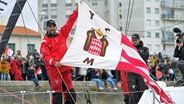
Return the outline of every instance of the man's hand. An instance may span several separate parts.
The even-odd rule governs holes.
[[[120,88],[122,87],[121,82],[121,81],[117,83],[117,87]]]
[[[57,68],[61,67],[62,66],[60,62],[55,62],[54,66]]]
[[[183,44],[181,43],[176,43],[176,46],[183,46]]]

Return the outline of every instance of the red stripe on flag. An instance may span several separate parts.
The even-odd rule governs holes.
[[[122,52],[121,56],[125,58],[127,61],[128,59],[128,62],[136,66],[143,67],[147,69],[148,70],[149,70],[148,66],[143,62],[141,60],[133,58],[127,55],[128,54],[124,51],[126,50],[122,50]]]
[[[119,70],[123,71],[136,73],[141,75],[142,76],[147,79],[149,79],[149,77],[145,72],[144,74],[144,70],[143,72],[140,68],[138,68],[134,65],[126,62],[122,62],[120,61],[117,66],[116,69]]]
[[[165,93],[154,80],[153,81],[147,72],[146,74],[142,68],[148,69],[148,66],[139,59],[141,57],[137,57],[137,59],[131,57],[127,55],[127,51],[126,53],[125,50],[122,49],[122,53],[121,55],[124,59],[128,61],[129,62],[124,62],[120,60],[116,68],[118,70],[130,72],[136,73],[141,75],[144,80],[146,85],[154,89],[155,92],[159,95],[160,95],[160,101],[165,103],[168,104],[175,104],[174,102],[170,100],[170,99]],[[129,47],[135,50],[137,50],[132,44],[128,38],[124,35],[122,33],[122,37],[121,44],[124,44]],[[135,54],[137,54],[136,52]]]
[[[132,44],[132,43],[123,33],[122,36],[121,43],[126,45],[135,50],[137,50]]]

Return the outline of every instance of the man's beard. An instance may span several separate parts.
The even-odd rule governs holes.
[[[57,36],[55,35],[57,35],[55,30],[51,30],[49,33],[48,30],[46,34],[49,38],[53,38]]]

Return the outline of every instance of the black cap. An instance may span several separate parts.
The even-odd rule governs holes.
[[[140,39],[139,34],[133,34],[132,36],[132,40],[136,39]]]
[[[46,25],[48,26],[52,24],[52,25],[56,26],[56,24],[54,20],[48,20]]]

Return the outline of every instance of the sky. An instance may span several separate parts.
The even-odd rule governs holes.
[[[27,0],[27,1],[23,9],[22,16],[20,15],[18,20],[16,26],[24,26],[23,21],[24,19],[25,25],[26,27],[33,30],[38,31],[38,25],[35,19],[34,18],[33,13],[32,13],[28,4],[28,1],[30,5],[32,10],[33,10],[34,14],[35,15],[37,20],[38,20],[38,5],[37,7],[38,3],[38,0]],[[0,24],[5,25],[6,25],[7,22],[14,6],[15,2],[12,7],[10,8],[9,9],[5,16],[3,18],[4,22],[1,22]],[[23,15],[23,20],[22,18]],[[14,2],[16,1],[14,0]]]

